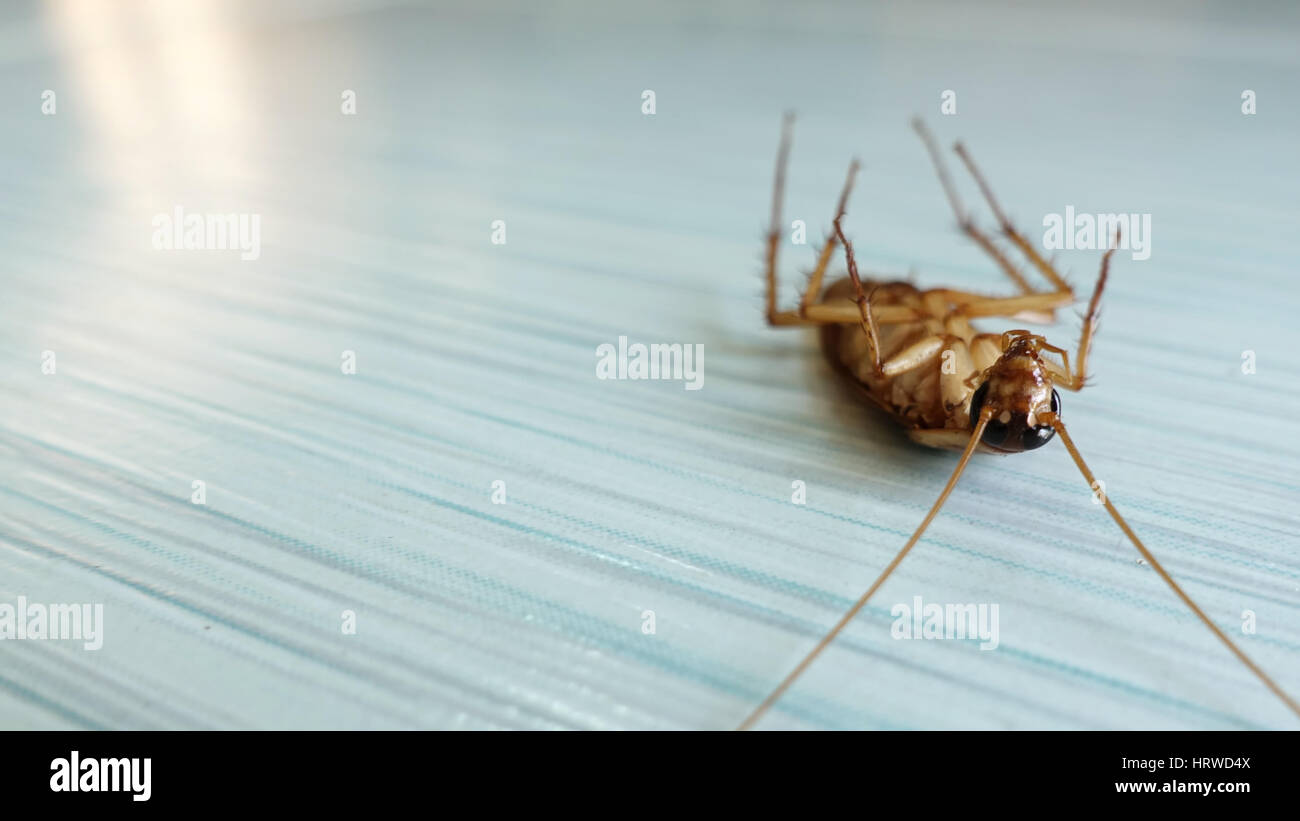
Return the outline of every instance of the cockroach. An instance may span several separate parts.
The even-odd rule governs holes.
[[[1028,330],[1014,329],[998,334],[976,332],[969,320],[996,317],[1042,322],[1053,321],[1056,311],[1076,302],[1071,286],[1006,217],[965,147],[958,142],[953,149],[969,171],[1005,237],[1051,285],[1036,290],[964,208],[933,136],[918,118],[912,123],[928,152],[960,229],[1008,276],[1021,293],[997,298],[948,288],[920,290],[909,282],[862,280],[842,222],[859,165],[851,162],[834,220],[834,231],[822,248],[796,309],[777,310],[777,266],[785,178],[794,117],[785,115],[775,173],[771,223],[765,250],[766,318],[771,326],[819,326],[823,351],[833,368],[920,444],[962,452],[952,474],[920,525],[871,586],[738,728],[750,729],[851,621],[906,557],[941,509],[975,452],[1012,454],[1037,449],[1058,436],[1085,479],[1144,560],[1198,618],[1256,676],[1299,717],[1300,707],[1206,615],[1149,551],[1098,485],[1062,420],[1058,387],[1075,392],[1085,387],[1089,354],[1097,327],[1099,306],[1120,232],[1102,256],[1100,272],[1086,310],[1072,366],[1069,353]],[[844,248],[848,276],[821,287],[837,244]]]

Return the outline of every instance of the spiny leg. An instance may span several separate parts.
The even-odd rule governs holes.
[[[856,157],[851,163],[837,207],[835,216],[836,232],[828,237],[819,256],[816,266],[810,275],[799,308],[800,316],[806,317],[808,308],[816,302],[821,291],[824,275],[834,250],[837,236],[839,236],[838,223],[846,212],[847,203],[859,166]]]
[[[1107,281],[1111,257],[1119,245],[1120,231],[1117,226],[1114,243],[1103,256],[1099,276],[1085,314],[1075,361],[1076,370],[1073,376],[1071,384],[1066,387],[1077,392],[1085,386],[1087,375],[1087,363],[1093,337],[1098,326],[1100,299]]]
[[[1009,260],[992,242],[986,235],[975,226],[963,206],[933,137],[923,122],[916,117],[913,121],[913,127],[923,141],[930,155],[940,181],[961,229],[982,249],[986,252],[1012,281],[1026,294],[1034,293],[1034,289]]]
[[[842,230],[840,216],[834,222],[835,232],[845,249],[848,270],[855,292],[862,327],[866,335],[870,349],[874,373],[883,374],[878,336],[869,296],[865,293],[860,279],[852,246]]]
[[[1111,257],[1118,246],[1121,232],[1117,229],[1113,243],[1103,256],[1100,273],[1083,320],[1075,362],[1075,370],[1071,371],[1069,358],[1065,351],[1040,340],[1037,347],[1058,353],[1062,356],[1063,368],[1059,367],[1052,363],[1048,363],[1055,383],[1065,389],[1077,392],[1085,386],[1087,377],[1087,363],[1092,341],[1099,323],[1099,309],[1101,296],[1107,281]]]
[[[1014,226],[1002,211],[985,179],[979,171],[963,144],[959,142],[953,147],[976,182],[1005,235],[1026,255],[1031,262],[1052,284],[1059,291],[1072,293],[1071,287],[1055,269],[1026,239]]]
[[[782,137],[778,155],[774,186],[771,222],[767,236],[766,267],[766,316],[770,325],[788,325],[834,323],[844,321],[823,312],[813,312],[828,265],[835,249],[836,237],[832,234],[822,248],[816,265],[809,278],[797,310],[776,311],[778,250],[783,227],[781,210],[784,194],[784,185],[792,134],[793,114],[787,114],[783,122]],[[835,218],[843,217],[859,165],[855,158],[851,163],[837,206]]]
[[[781,137],[776,163],[770,225],[766,240],[766,316],[769,324],[792,324],[779,321],[776,308],[777,286],[776,274],[782,223],[781,209],[783,201],[786,170],[792,137],[794,114],[787,111],[783,118]]]

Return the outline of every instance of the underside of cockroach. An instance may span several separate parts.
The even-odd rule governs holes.
[[[824,324],[821,328],[822,349],[831,365],[860,389],[862,396],[901,423],[915,442],[931,447],[963,451],[969,439],[973,421],[986,403],[1002,409],[989,423],[979,449],[984,452],[1010,453],[1039,448],[1055,435],[1050,426],[1041,423],[1042,410],[1060,413],[1060,399],[1053,386],[1052,365],[1039,352],[1031,336],[1015,335],[1004,352],[1002,334],[979,333],[943,290],[920,291],[909,282],[862,282],[870,294],[872,307],[905,306],[917,312],[917,320],[879,326],[880,358],[893,365],[888,372],[876,373],[868,333],[859,325]],[[850,278],[835,281],[826,291],[822,302],[846,297],[854,291]]]
[[[824,353],[834,367],[918,442],[933,447],[963,451],[945,487],[916,531],[868,590],[739,727],[751,728],[862,608],[911,550],[939,511],[976,451],[1011,453],[1039,448],[1058,435],[1093,492],[1100,487],[1062,422],[1058,387],[1076,392],[1085,385],[1089,350],[1097,325],[1099,303],[1118,236],[1103,257],[1099,276],[1087,309],[1071,370],[1069,353],[1030,331],[1018,329],[996,334],[978,332],[970,322],[981,317],[1001,317],[1027,321],[1053,321],[1056,310],[1075,302],[1072,288],[1007,219],[963,146],[955,147],[999,223],[1002,236],[1018,249],[1051,286],[1037,291],[965,212],[932,137],[919,120],[914,123],[930,154],[959,226],[998,266],[1022,293],[999,298],[951,289],[920,290],[908,282],[860,279],[852,247],[840,225],[859,164],[852,162],[834,219],[834,234],[824,243],[797,307],[778,311],[776,268],[782,228],[781,209],[792,119],[786,116],[777,163],[771,222],[766,244],[766,319],[773,326],[819,326]],[[1096,497],[1149,565],[1215,636],[1299,717],[1300,707],[1221,630],[1166,572],[1102,491]],[[823,288],[824,277],[838,243],[843,246],[849,275]]]
[[[961,228],[983,248],[1023,293],[1002,298],[942,287],[923,291],[908,282],[861,280],[850,243],[840,227],[858,166],[852,162],[834,220],[835,234],[827,239],[797,309],[776,310],[776,253],[779,241],[780,209],[789,144],[788,121],[779,153],[772,228],[768,238],[768,321],[774,325],[820,325],[823,348],[832,365],[861,389],[863,395],[904,427],[913,440],[930,447],[965,450],[980,409],[993,411],[977,446],[983,452],[1013,453],[1038,448],[1055,436],[1047,418],[1060,412],[1060,400],[1053,385],[1076,391],[1084,385],[1088,352],[1114,246],[1104,255],[1100,274],[1085,319],[1072,372],[1068,352],[1025,330],[994,334],[979,332],[970,321],[982,317],[1008,317],[1026,321],[1051,322],[1056,310],[1075,302],[1073,289],[1006,218],[963,147],[956,148],[1002,225],[1002,233],[1029,258],[1051,287],[1036,290],[967,215],[931,137],[919,120],[915,126],[928,148]],[[821,289],[836,244],[844,246],[849,276]]]

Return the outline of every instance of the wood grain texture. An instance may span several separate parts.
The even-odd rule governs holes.
[[[615,4],[412,6],[194,3],[13,6],[0,17],[0,248],[0,601],[103,602],[104,649],[52,641],[0,641],[0,728],[732,728],[873,580],[917,524],[948,476],[954,456],[917,447],[832,379],[812,332],[765,327],[759,261],[781,111],[798,110],[785,221],[806,220],[810,245],[783,244],[781,305],[789,307],[825,230],[850,156],[864,161],[846,227],[865,273],[1005,294],[1006,280],[957,230],[909,118],[922,113],[944,144],[963,138],[1014,219],[1037,240],[1044,215],[1065,210],[1152,214],[1151,259],[1116,255],[1093,359],[1094,387],[1064,398],[1064,418],[1114,502],[1189,593],[1293,694],[1300,690],[1300,546],[1297,151],[1300,14],[1287,6],[1087,4],[1054,11],[1017,5]],[[762,725],[815,728],[1294,728],[1297,722],[1193,618],[1123,540],[1057,443],[1018,457],[980,456],[898,574]],[[890,639],[891,606],[924,600],[999,604],[1000,646]],[[262,253],[154,250],[151,219],[180,205],[191,213],[259,213]],[[594,351],[618,340],[704,344],[704,383],[597,380]],[[1073,250],[1058,257],[1077,288],[1089,288],[1099,254]],[[1067,312],[1048,338],[1072,345],[1078,322]],[[957,115],[938,114],[943,90],[957,92]],[[41,90],[57,91],[57,114],[41,115]],[[1256,91],[1258,114],[1241,114],[1242,90]],[[357,613],[357,635],[341,634],[342,611]],[[343,90],[356,91],[357,114],[340,113]],[[206,505],[191,504],[193,480],[206,481]],[[791,504],[794,481],[807,483],[807,505]],[[491,243],[493,221],[506,221],[507,244]],[[342,352],[356,352],[357,374],[341,373]],[[656,92],[656,114],[640,113],[645,89]],[[56,352],[57,373],[42,374],[42,352]]]

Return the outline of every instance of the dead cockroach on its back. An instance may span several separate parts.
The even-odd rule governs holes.
[[[1075,303],[1072,288],[1005,216],[962,144],[954,147],[975,180],[1005,236],[1047,280],[1051,288],[1035,290],[986,234],[977,228],[964,209],[932,136],[918,119],[913,124],[930,153],[943,188],[962,230],[993,259],[1021,292],[1013,297],[990,297],[955,289],[920,290],[908,282],[862,280],[841,223],[859,164],[852,162],[837,208],[833,234],[822,249],[797,308],[781,311],[776,308],[776,272],[785,173],[790,147],[792,116],[786,115],[777,162],[771,224],[766,243],[766,317],[773,326],[820,326],[822,347],[831,364],[872,402],[905,428],[911,439],[926,446],[962,451],[958,463],[939,496],[915,532],[869,588],[793,670],[739,727],[751,728],[851,620],[904,559],[942,507],[975,452],[1014,453],[1039,448],[1058,435],[1091,488],[1099,486],[1062,422],[1058,387],[1075,392],[1085,386],[1089,350],[1096,329],[1099,303],[1119,234],[1103,256],[1100,273],[1085,314],[1072,368],[1068,351],[1048,343],[1044,337],[1019,328],[999,334],[978,333],[969,322],[979,317],[1007,317],[1030,321],[1052,321],[1055,310]],[[1144,545],[1103,492],[1098,498],[1144,559],[1220,641],[1299,717],[1300,706],[1261,670],[1185,593]],[[823,288],[823,280],[838,241],[844,247],[849,275]]]

